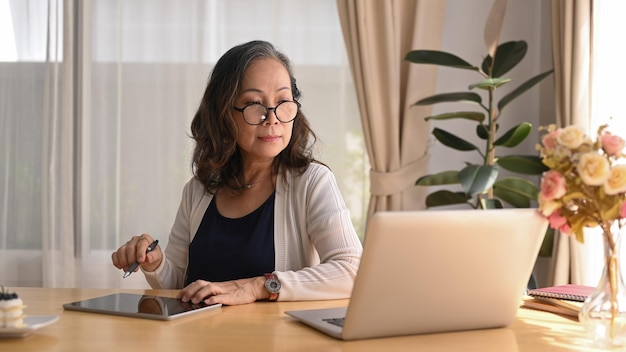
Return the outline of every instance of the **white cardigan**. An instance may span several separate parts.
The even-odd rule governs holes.
[[[302,175],[296,176],[291,172],[287,172],[287,185],[280,175],[277,179],[275,200],[274,233],[276,274],[282,285],[279,297],[280,301],[337,299],[349,297],[360,262],[362,246],[351,221],[349,212],[340,193],[333,173],[325,166],[313,162]],[[212,197],[204,189],[201,183],[194,177],[184,187],[181,203],[164,252],[164,259],[154,272],[143,272],[152,288],[182,288],[187,265],[189,246],[195,235]]]

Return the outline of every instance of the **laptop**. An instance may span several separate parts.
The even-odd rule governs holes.
[[[505,327],[514,321],[549,222],[535,209],[498,209],[494,210],[436,210],[389,212],[378,212],[373,215],[367,227],[362,258],[348,307],[324,309],[285,311],[288,315],[335,338],[348,340]]]
[[[197,304],[187,303],[175,298],[150,295],[146,295],[130,293],[116,293],[108,295],[67,303],[62,306],[66,310],[70,310],[115,315],[158,320],[172,320],[221,307],[221,304],[209,305],[202,303]]]

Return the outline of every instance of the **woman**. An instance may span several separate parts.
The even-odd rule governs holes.
[[[259,300],[313,300],[347,298],[350,294],[359,264],[362,248],[332,172],[312,157],[311,148],[316,138],[300,108],[300,97],[289,59],[267,42],[253,41],[235,47],[226,52],[215,65],[199,108],[191,124],[192,135],[196,143],[193,158],[194,177],[184,187],[182,199],[165,251],[158,247],[146,253],[148,247],[154,240],[148,233],[133,237],[112,254],[112,261],[117,268],[127,270],[136,260],[152,288],[183,288],[177,296],[185,302],[232,305],[249,303]]]

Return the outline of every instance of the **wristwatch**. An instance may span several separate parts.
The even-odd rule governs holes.
[[[276,301],[278,297],[281,288],[281,284],[280,282],[276,277],[276,276],[270,273],[265,273],[266,280],[264,285],[269,294],[269,296],[268,300],[272,301]]]

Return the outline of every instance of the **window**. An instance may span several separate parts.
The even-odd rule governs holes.
[[[622,62],[626,51],[621,44],[622,38],[620,34],[623,14],[626,13],[626,2],[601,0],[593,2],[593,41],[592,92],[591,96],[592,102],[592,120],[590,133],[594,134],[600,125],[608,124],[611,130],[626,139],[626,114],[622,101],[624,100],[621,82],[626,81],[626,69]],[[602,238],[600,233],[590,232],[586,235],[584,247],[586,265],[584,267],[586,284],[592,286],[597,285],[604,263]],[[623,260],[622,268],[626,269]]]
[[[368,169],[357,104],[334,0],[311,1],[271,0],[229,0],[195,1],[153,0],[68,2],[76,7],[77,18],[63,19],[62,0],[0,0],[0,80],[0,283],[13,286],[66,285],[87,287],[146,286],[140,274],[121,282],[117,271],[110,265],[110,253],[131,236],[150,232],[165,246],[180,200],[183,185],[191,177],[190,160],[192,149],[189,127],[214,63],[231,46],[253,39],[269,40],[292,59],[299,86],[303,93],[302,106],[320,139],[318,158],[333,168],[359,233],[363,232],[367,198],[362,195]],[[49,204],[50,193],[63,192],[64,178],[54,179],[48,193],[41,189],[60,165],[60,160],[45,158],[63,150],[49,150],[48,137],[74,147],[74,174],[70,176],[74,193],[75,238],[66,238],[62,230],[51,228],[52,237],[46,237],[48,223],[60,226],[50,209],[63,204]],[[73,114],[64,111],[49,115],[41,108],[67,93],[75,103]],[[45,283],[42,271],[57,273],[73,259],[70,281]],[[68,115],[75,128],[75,136],[45,130]],[[50,82],[50,76],[66,69],[73,70],[73,89],[67,90],[67,81]],[[63,26],[79,29],[76,41],[63,46]],[[67,68],[61,54],[75,49],[73,59],[81,64]],[[65,249],[51,261],[41,253]],[[72,247],[74,259],[67,258],[67,246]],[[10,270],[18,263],[20,273]]]
[[[599,126],[608,123],[612,129],[623,136],[626,131],[626,110],[623,105],[624,94],[621,83],[626,81],[626,68],[624,68],[623,59],[626,54],[626,49],[620,44],[622,39],[620,35],[621,22],[626,11],[626,1],[604,1],[593,2],[594,21],[593,28],[593,69],[592,106],[592,115],[593,121],[592,132],[596,131]]]

